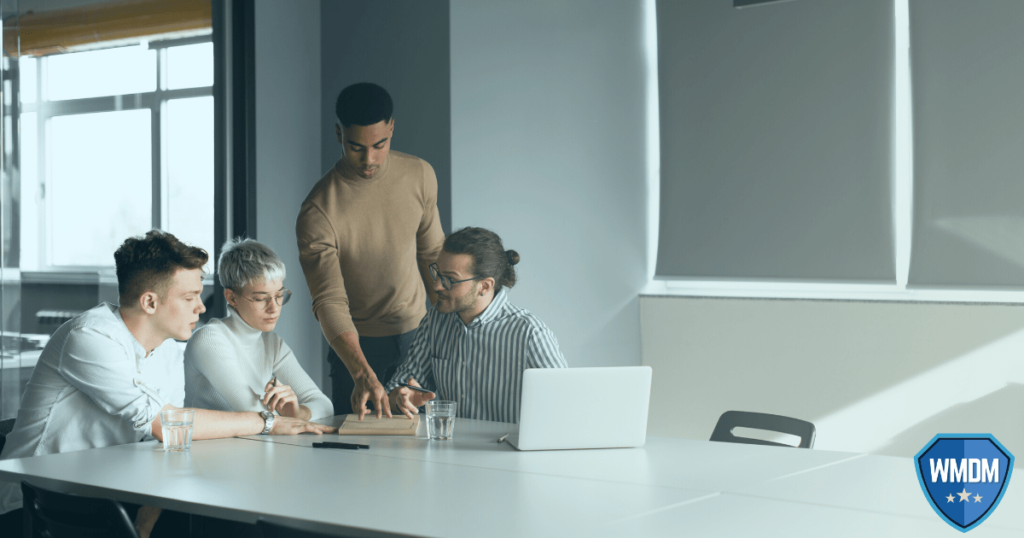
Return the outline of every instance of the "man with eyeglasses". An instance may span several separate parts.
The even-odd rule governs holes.
[[[333,416],[333,406],[301,366],[289,346],[273,330],[292,293],[282,285],[286,275],[285,263],[268,247],[252,239],[230,240],[223,246],[218,265],[218,275],[229,310],[229,316],[222,319],[213,319],[193,335],[185,349],[185,406],[226,411],[268,411],[284,416],[305,420]]]
[[[402,362],[386,386],[393,411],[402,413],[411,418],[423,404],[437,396],[444,400],[458,401],[457,417],[515,423],[519,420],[523,371],[528,368],[565,368],[566,363],[553,334],[541,320],[531,313],[508,302],[508,290],[518,281],[514,267],[519,261],[518,252],[504,248],[497,234],[482,228],[464,228],[447,237],[437,261],[429,267],[439,301],[428,312],[417,333],[407,359]],[[406,388],[403,384],[423,387],[433,392],[423,393]]]
[[[343,148],[343,157],[313,188],[301,207],[296,226],[300,259],[313,302],[313,311],[330,345],[329,360],[335,414],[356,413],[361,421],[370,403],[378,416],[391,416],[387,395],[380,381],[389,378],[389,371],[405,356],[429,301],[436,301],[427,267],[435,261],[444,239],[437,207],[437,181],[432,167],[421,159],[389,149],[394,128],[392,100],[386,91],[373,83],[360,83],[344,88],[337,98],[335,136]]]

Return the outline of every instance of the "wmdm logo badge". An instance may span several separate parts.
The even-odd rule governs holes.
[[[915,461],[918,478],[923,492],[938,515],[956,529],[966,532],[979,525],[995,511],[1008,486],[1013,468],[1014,457],[990,434],[938,434],[917,455]]]

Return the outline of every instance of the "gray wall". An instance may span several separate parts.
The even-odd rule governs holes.
[[[293,350],[300,363],[317,383],[324,387],[321,373],[324,360],[321,331],[311,312],[311,301],[299,262],[295,231],[295,220],[300,206],[309,190],[321,176],[319,117],[320,113],[320,3],[315,1],[283,2],[268,0],[257,0],[255,16],[256,36],[256,157],[257,239],[274,249],[286,264],[288,275],[284,283],[294,294],[275,330]]]
[[[334,135],[334,105],[338,94],[344,87],[357,82],[375,82],[388,90],[394,102],[395,130],[391,149],[418,156],[431,164],[438,178],[438,207],[443,229],[449,233],[451,218],[451,134],[449,56],[449,4],[447,0],[394,0],[386,2],[366,2],[350,0],[322,0],[320,30],[322,35],[320,120],[322,157],[322,170],[327,171],[341,156],[341,148]]]
[[[992,433],[1013,453],[1024,451],[1024,344],[1024,307],[1007,305],[645,297],[641,300],[643,363],[654,368],[648,434],[707,440],[720,414],[728,410],[757,411],[792,416],[814,422],[818,429],[815,448],[911,457],[938,433]]]
[[[455,0],[451,1],[452,227],[483,226],[500,234],[506,247],[521,253],[520,281],[511,292],[511,301],[536,313],[554,331],[570,366],[629,365],[640,361],[638,292],[646,280],[646,212],[645,79],[641,2],[604,1],[583,3],[568,1],[483,2]]]

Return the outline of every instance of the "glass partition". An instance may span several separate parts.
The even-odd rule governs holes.
[[[158,227],[214,254],[214,227],[218,213],[214,201],[214,52],[209,2],[194,0],[174,4],[182,11],[174,33],[158,26],[148,30],[146,18],[124,20],[123,4],[99,0],[73,3],[0,0],[2,59],[0,67],[0,151],[0,393],[0,420],[15,418],[25,386],[47,340],[62,323],[102,302],[118,303],[113,251],[127,238]],[[123,27],[107,36],[87,23],[100,19],[120,22]],[[53,32],[54,25],[67,25],[71,21],[82,23]],[[156,0],[139,0],[172,9]]]

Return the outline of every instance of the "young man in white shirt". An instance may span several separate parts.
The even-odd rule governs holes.
[[[102,304],[61,325],[46,345],[27,385],[13,431],[9,434],[0,459],[18,458],[137,442],[150,437],[162,441],[160,411],[183,406],[184,382],[182,356],[173,340],[188,340],[204,308],[202,301],[202,269],[209,257],[203,249],[186,245],[170,234],[153,230],[144,237],[128,238],[114,254],[121,306]],[[323,433],[334,429],[289,417],[275,417],[269,413],[212,411],[196,410],[193,435],[195,440],[267,433],[272,434]],[[19,483],[0,482],[0,535],[20,526],[22,497]],[[138,525],[147,537],[159,510],[140,510]]]

